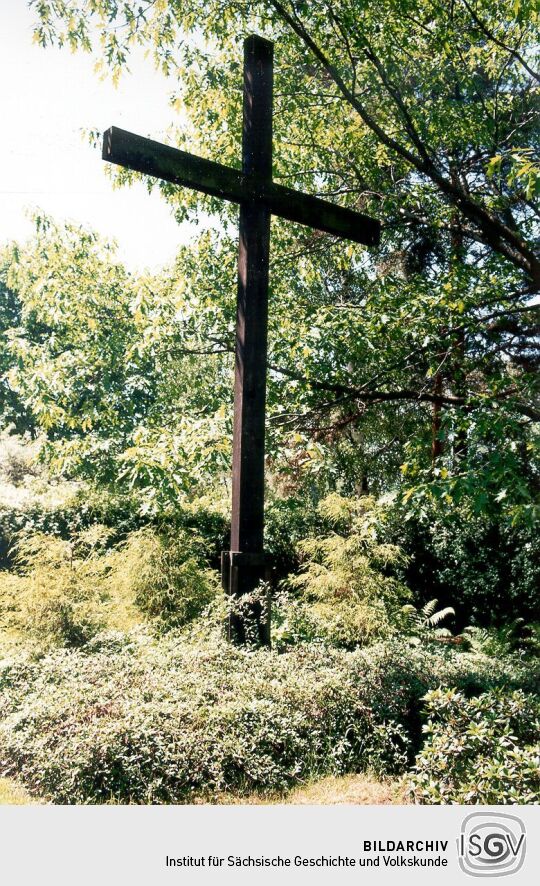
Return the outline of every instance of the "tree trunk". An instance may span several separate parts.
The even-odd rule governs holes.
[[[441,402],[437,400],[433,402],[432,411],[432,445],[431,449],[432,463],[433,467],[438,458],[443,454],[444,444],[441,438],[442,420],[442,406]],[[442,395],[442,375],[439,371],[435,376],[433,391],[434,396],[439,397]]]

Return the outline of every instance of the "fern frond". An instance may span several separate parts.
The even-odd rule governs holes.
[[[430,618],[434,612],[438,603],[438,599],[433,599],[425,604],[421,611],[422,615],[426,618],[426,620]]]
[[[434,627],[441,623],[447,617],[455,615],[455,610],[451,607],[445,607],[432,615],[427,621],[428,621],[429,626]]]

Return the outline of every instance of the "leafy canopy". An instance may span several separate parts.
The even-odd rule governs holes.
[[[96,51],[115,77],[127,68],[131,47],[142,44],[171,79],[172,141],[233,166],[239,164],[241,129],[241,39],[253,29],[276,40],[275,145],[274,176],[286,183],[371,213],[383,219],[384,244],[377,255],[276,220],[273,226],[272,309],[269,404],[271,458],[297,482],[315,474],[325,489],[341,484],[345,493],[367,486],[375,492],[404,482],[413,505],[429,497],[470,500],[476,509],[501,507],[514,519],[536,519],[538,507],[538,403],[540,263],[536,249],[538,214],[538,73],[535,67],[539,8],[537,0],[454,2],[389,0],[375,5],[358,0],[242,3],[156,0],[139,7],[106,0],[41,0],[36,4],[36,40]],[[179,217],[206,209],[220,214],[222,237],[203,239],[195,252],[183,251],[171,280],[157,284],[170,300],[166,322],[161,305],[148,311],[146,341],[171,344],[171,329],[183,374],[196,364],[208,368],[213,384],[198,386],[203,428],[194,424],[193,398],[180,399],[187,424],[203,441],[208,464],[224,466],[229,410],[208,435],[208,415],[219,415],[214,391],[224,405],[230,376],[217,366],[215,351],[231,353],[235,239],[233,210],[222,203],[160,182],[158,186]],[[160,470],[150,453],[158,451],[168,478],[195,444],[177,446],[170,429],[180,410],[165,420],[156,418],[166,399],[159,396],[150,432],[146,419],[134,450],[144,452],[148,483],[154,482]],[[190,321],[171,321],[170,307],[181,291]],[[127,469],[138,483],[141,459],[127,456]],[[118,180],[128,182],[134,174],[122,172]]]

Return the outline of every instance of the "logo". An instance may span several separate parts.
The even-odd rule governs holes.
[[[500,877],[516,873],[523,865],[526,851],[526,833],[524,824],[517,816],[500,813],[478,813],[469,814],[462,823],[460,835],[457,841],[459,862],[462,871],[471,876],[482,877]]]

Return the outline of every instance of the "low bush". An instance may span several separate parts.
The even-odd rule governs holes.
[[[497,628],[482,628],[475,626],[468,626],[463,633],[463,638],[469,649],[482,652],[493,657],[515,652],[532,657],[540,658],[540,622],[527,623],[523,618],[519,617],[512,621]]]
[[[283,594],[277,600],[275,637],[280,645],[289,642],[321,640],[337,647],[351,649],[385,637],[397,629],[403,619],[402,606],[409,598],[409,591],[392,574],[403,564],[404,556],[397,545],[379,544],[373,531],[374,501],[368,498],[353,501],[334,494],[322,501],[319,507],[320,514],[334,530],[298,542],[302,563],[299,573],[289,578],[285,586],[291,593],[289,598]]]
[[[283,654],[264,650],[249,652],[229,646],[217,634],[202,641],[174,631],[158,638],[139,628],[130,634],[103,633],[79,649],[57,650],[37,663],[21,656],[0,666],[0,770],[7,776],[15,776],[32,791],[59,803],[118,802],[155,803],[185,802],[197,795],[227,791],[238,794],[280,790],[309,777],[373,769],[387,773],[403,771],[418,746],[420,697],[438,685],[457,686],[464,690],[519,686],[536,677],[517,660],[493,662],[485,658],[450,652],[437,654],[394,642],[348,653],[315,644],[300,645]]]
[[[411,789],[417,802],[434,804],[451,803],[499,804],[540,802],[540,702],[537,697],[519,692],[492,691],[470,699],[454,689],[447,691],[439,689],[426,695],[428,722],[424,729],[428,739],[417,759]]]
[[[518,615],[528,621],[537,619],[540,602],[538,568],[540,557],[540,536],[538,525],[512,524],[494,515],[474,513],[464,504],[442,507],[440,503],[424,503],[417,513],[398,505],[384,509],[379,530],[380,538],[399,544],[409,559],[403,578],[414,593],[415,601],[420,606],[436,597],[442,606],[454,606],[456,613],[455,627],[458,632],[470,624],[486,627],[500,627]]]
[[[131,533],[147,527],[162,535],[174,536],[178,532],[196,536],[205,542],[205,556],[213,567],[218,567],[222,550],[227,548],[228,523],[222,506],[206,500],[199,500],[178,506],[173,513],[152,516],[141,512],[140,503],[135,496],[112,494],[70,484],[59,485],[48,484],[31,494],[22,502],[0,501],[0,569],[13,566],[15,548],[20,537],[35,534],[51,535],[69,542],[81,533],[96,526],[104,526],[109,530],[108,545],[112,547],[126,540]]]
[[[149,528],[130,534],[125,544],[116,551],[114,557],[115,577],[111,580],[113,584],[125,583],[127,592],[141,612],[152,619],[158,620],[162,627],[182,626],[197,617],[215,597],[218,587],[217,575],[204,568],[204,542],[200,537],[179,529],[173,536],[160,536]]]
[[[55,645],[75,646],[82,645],[106,625],[106,613],[103,607],[107,569],[104,559],[94,556],[76,556],[71,543],[50,536],[37,534],[20,539],[17,549],[17,573],[0,572],[0,620],[5,628],[17,630],[31,639],[36,650],[43,650]]]
[[[193,533],[178,530],[173,538],[162,536],[149,527],[131,533],[123,544],[109,548],[110,530],[95,523],[89,528],[72,536],[70,542],[56,536],[42,534],[20,535],[16,551],[15,571],[0,571],[0,626],[31,639],[35,651],[43,651],[55,646],[80,646],[106,627],[129,628],[146,617],[161,629],[184,625],[198,615],[215,597],[218,577],[205,566],[203,541]]]
[[[301,557],[298,545],[301,540],[310,536],[321,535],[331,528],[318,509],[309,499],[292,497],[284,498],[275,496],[270,497],[265,509],[265,549],[270,557],[276,579],[280,580],[299,569]]]

